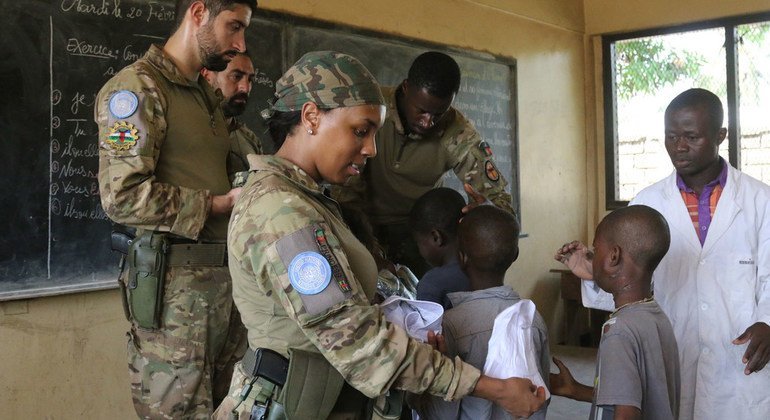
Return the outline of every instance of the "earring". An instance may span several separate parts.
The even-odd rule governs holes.
[[[311,129],[307,129],[307,133],[311,135],[315,134],[313,133],[315,132]]]

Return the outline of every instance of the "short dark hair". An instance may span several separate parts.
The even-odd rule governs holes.
[[[301,119],[301,110],[294,111],[275,111],[265,121],[267,128],[273,142],[275,150],[279,149],[284,142],[287,136],[293,133],[296,128],[300,125]],[[332,112],[337,109],[318,108],[321,113]]]
[[[413,62],[408,73],[408,84],[412,87],[420,89],[424,88],[432,95],[441,98],[446,98],[459,92],[461,74],[460,69],[456,61],[448,55],[440,52],[432,51],[428,51],[418,56]]]
[[[289,112],[275,111],[266,121],[266,125],[274,145],[275,150],[279,149],[288,135],[290,135],[299,124],[301,119],[301,111],[297,110],[298,111],[287,111]]]
[[[670,233],[668,225],[664,217],[656,209],[643,205],[632,205],[613,211],[603,219],[597,228],[596,236],[602,236],[612,244],[617,244],[640,267],[650,274],[655,270],[670,247]]]
[[[214,18],[223,10],[229,10],[236,4],[243,4],[248,5],[251,9],[252,13],[256,13],[258,1],[256,0],[201,0],[210,14],[210,18]],[[174,31],[179,28],[184,19],[187,10],[188,10],[192,3],[200,0],[177,0],[175,7],[175,20]]]
[[[244,50],[246,51],[237,51],[235,55],[238,56],[243,56],[247,58],[248,58],[251,62],[252,58],[248,50]],[[252,63],[253,65],[253,62]]]
[[[455,238],[459,221],[462,216],[462,208],[466,205],[465,200],[460,193],[450,188],[441,187],[430,190],[419,197],[413,205],[409,215],[409,224],[411,229],[418,233],[428,233],[435,229],[443,232],[451,239]]]
[[[492,205],[482,205],[473,209],[463,218],[458,231],[458,240],[459,250],[467,256],[469,265],[475,267],[478,271],[502,275],[518,257],[519,250],[518,245],[518,238],[520,231],[520,226],[517,219],[513,214]]]
[[[710,91],[700,88],[693,88],[685,91],[676,96],[670,103],[666,109],[665,116],[673,112],[685,108],[703,107],[706,111],[709,118],[710,129],[714,132],[718,132],[722,127],[724,116],[723,106],[719,97]]]

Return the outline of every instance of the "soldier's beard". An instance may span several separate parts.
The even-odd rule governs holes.
[[[248,95],[244,93],[240,93],[232,96],[229,100],[222,102],[222,108],[224,116],[229,118],[238,116],[242,114],[245,110],[247,102]],[[237,99],[242,99],[244,102],[236,102]]]
[[[226,69],[230,60],[226,56],[234,56],[238,51],[230,50],[220,53],[216,51],[219,50],[213,31],[213,26],[211,22],[202,27],[196,35],[199,47],[199,55],[203,67],[209,70],[218,72]]]

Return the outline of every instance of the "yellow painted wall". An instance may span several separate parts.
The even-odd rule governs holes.
[[[770,11],[770,0],[619,0],[584,0],[585,20],[585,33],[590,34],[597,34],[627,31],[652,28],[713,19],[730,16]]]
[[[556,337],[560,323],[558,278],[547,270],[558,266],[552,259],[553,250],[567,238],[582,238],[586,231],[586,118],[583,1],[543,0],[525,0],[514,2],[499,0],[397,0],[385,1],[337,0],[260,0],[261,8],[408,36],[434,42],[481,50],[516,58],[518,63],[518,105],[522,192],[522,215],[524,231],[530,236],[521,241],[521,255],[510,271],[507,279],[523,296],[533,298],[552,329],[552,339]],[[0,304],[0,419],[26,418],[132,418],[125,357],[125,323],[118,293],[112,290]]]
[[[126,366],[126,334],[127,326],[117,290],[112,290],[0,303],[0,419],[112,419],[129,418],[132,409]]]

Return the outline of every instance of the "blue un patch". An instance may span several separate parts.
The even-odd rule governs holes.
[[[120,90],[111,97],[109,101],[109,111],[116,119],[124,119],[129,117],[134,114],[138,107],[138,98],[135,93],[127,90]]]
[[[317,294],[324,290],[330,282],[332,276],[330,264],[322,255],[316,252],[308,251],[299,254],[294,257],[288,267],[288,275],[291,284],[299,293],[309,295]]]

